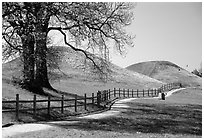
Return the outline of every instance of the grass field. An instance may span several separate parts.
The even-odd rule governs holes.
[[[105,118],[97,120],[90,120],[87,122],[79,124],[80,127],[77,126],[78,129],[94,129],[110,131],[114,131],[124,133],[128,133],[133,134],[137,132],[144,136],[148,137],[150,136],[163,137],[201,137],[202,133],[202,89],[187,89],[179,91],[166,99],[165,101],[156,99],[137,99],[126,103],[126,106],[130,106],[127,108],[114,108],[113,110],[121,112],[113,117]]]
[[[202,135],[202,94],[202,89],[187,89],[179,91],[166,98],[166,100],[150,99],[136,99],[128,101],[123,103],[127,108],[119,108],[115,107],[111,109],[114,112],[118,112],[117,115],[113,115],[106,117],[98,119],[76,119],[73,121],[69,120],[52,123],[53,122],[43,123],[44,125],[51,126],[51,128],[38,131],[34,131],[16,135],[10,137],[25,137],[41,138],[56,137],[60,138],[67,137],[77,138],[81,137],[85,138],[89,137],[112,138],[151,138],[149,137],[158,138],[200,138]],[[195,95],[193,99],[191,99],[191,95]],[[184,100],[179,100],[182,98]]]

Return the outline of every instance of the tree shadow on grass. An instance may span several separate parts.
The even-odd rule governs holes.
[[[140,132],[144,133],[171,134],[194,135],[202,136],[202,106],[197,105],[173,106],[164,106],[152,105],[138,104],[138,108],[132,109],[123,109],[119,115],[113,117],[109,117],[101,119],[82,119],[78,122],[73,124],[62,124],[58,123],[57,125],[64,128],[71,129],[69,128],[81,129],[87,131],[98,130],[105,131],[109,131],[124,132],[133,133]]]

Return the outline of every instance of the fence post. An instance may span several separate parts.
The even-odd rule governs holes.
[[[120,96],[120,87],[119,89],[119,98]]]
[[[125,98],[125,89],[123,89],[123,95]]]
[[[51,98],[49,94],[48,99],[48,107],[47,112],[48,110],[47,114],[48,112],[48,116],[50,116],[50,98]]]
[[[16,120],[19,120],[19,94],[16,94]]]
[[[34,95],[33,102],[33,117],[36,117],[36,95]]]
[[[138,88],[137,91],[137,97],[139,97],[138,94]]]
[[[63,115],[64,111],[64,95],[62,95],[61,104],[61,112]]]
[[[106,100],[110,99],[109,98],[109,90],[106,90],[106,96],[107,94]]]
[[[108,93],[106,89],[105,92],[105,101],[106,101],[108,96],[107,93]]]
[[[109,100],[111,97],[111,90],[109,88]]]
[[[87,104],[86,93],[84,95],[84,109],[87,110]]]
[[[92,104],[94,104],[94,93],[92,93]]]
[[[149,96],[149,88],[148,90],[148,98]]]
[[[116,89],[114,87],[114,97],[116,97]]]
[[[108,90],[105,90],[105,101],[109,100],[108,99]]]
[[[129,96],[129,88],[128,90],[128,98]]]
[[[100,107],[101,94],[101,92],[99,90],[97,93],[97,106]]]
[[[144,88],[143,90],[143,98],[144,96]]]
[[[100,95],[101,96],[100,101],[101,102],[103,102],[104,95],[103,92],[103,90]]]
[[[153,97],[154,88],[153,90],[152,88],[152,94],[151,92],[152,96]]]
[[[75,95],[75,112],[77,112],[77,95]]]
[[[132,90],[132,98],[133,96],[133,88]]]

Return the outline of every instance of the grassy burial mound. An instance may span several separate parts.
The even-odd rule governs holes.
[[[49,79],[52,86],[57,90],[66,92],[80,95],[84,95],[84,93],[91,95],[91,93],[95,93],[99,90],[118,88],[142,89],[153,88],[160,87],[163,83],[157,80],[144,75],[121,68],[111,63],[108,63],[108,69],[105,76],[108,75],[106,78],[97,71],[93,70],[92,63],[88,60],[84,60],[85,56],[80,52],[76,52],[66,47],[56,47],[54,48],[50,48],[51,52],[48,55],[49,58],[48,63],[48,69]],[[16,59],[2,65],[2,70],[3,88],[4,88],[3,92],[3,96],[11,93],[8,93],[10,84],[15,87],[20,88],[17,86],[23,74],[21,73],[23,65],[19,58]],[[15,91],[13,95],[17,93]]]
[[[113,89],[114,87],[119,88],[141,89],[145,88],[151,88],[161,86],[162,82],[144,75],[124,69],[111,63],[107,63],[108,69],[103,70],[106,72],[104,76],[100,74],[100,72],[94,70],[90,61],[84,59],[84,55],[78,52],[75,52],[65,47],[61,47],[60,46],[59,51],[63,52],[62,56],[62,60],[59,64],[59,69],[54,71],[50,71],[52,74],[51,79],[52,86],[58,89],[59,89],[80,94],[82,91],[88,93],[93,92],[97,92],[97,90],[110,89],[108,88]],[[104,79],[105,75],[105,78],[107,73],[108,77]],[[80,88],[77,86],[80,85]]]
[[[127,67],[126,69],[140,73],[151,77],[163,82],[171,83],[172,82],[179,82],[186,86],[200,87],[202,84],[202,79],[199,77],[191,73],[175,64],[167,61],[149,61],[147,62],[143,62],[134,64]]]

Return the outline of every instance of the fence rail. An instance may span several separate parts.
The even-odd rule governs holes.
[[[45,101],[45,99],[41,100],[37,100],[37,99],[36,95],[33,96],[33,100],[20,100],[20,98],[19,94],[16,94],[16,100],[6,101],[2,101],[3,104],[15,104],[15,108],[9,109],[2,109],[2,112],[15,112],[16,116],[16,119],[19,120],[19,112],[30,111],[32,112],[34,117],[36,116],[36,112],[39,110],[47,110],[48,117],[49,115],[50,117],[51,109],[60,109],[62,114],[64,113],[65,108],[75,107],[74,108],[75,112],[77,112],[79,106],[84,106],[84,110],[87,110],[87,105],[96,105],[100,108],[104,102],[110,101],[116,98],[128,98],[133,97],[133,98],[154,97],[158,97],[160,92],[161,93],[172,90],[173,89],[180,88],[182,84],[178,83],[169,83],[171,84],[162,85],[162,87],[155,89],[146,89],[140,90],[115,88],[113,90],[109,89],[109,90],[98,91],[96,95],[93,92],[91,97],[87,97],[85,93],[83,97],[78,98],[77,94],[74,99],[65,99],[63,94],[60,99],[52,99],[49,95]],[[23,104],[29,103],[32,104],[30,108],[21,108],[20,104],[24,103]],[[37,105],[39,103],[43,103],[47,104],[47,107],[38,108]],[[51,103],[53,104],[54,102],[59,104],[56,106],[52,106]]]

